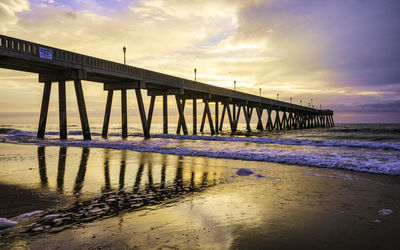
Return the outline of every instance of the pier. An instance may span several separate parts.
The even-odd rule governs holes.
[[[107,94],[103,126],[102,137],[107,138],[111,110],[114,92],[121,91],[121,115],[122,137],[126,138],[128,134],[127,99],[127,90],[135,91],[144,137],[149,138],[156,97],[163,98],[163,133],[168,134],[168,96],[174,95],[179,118],[176,133],[189,134],[184,113],[185,105],[188,101],[193,103],[193,134],[197,134],[198,128],[197,116],[198,112],[197,101],[201,99],[204,104],[199,132],[203,132],[207,122],[212,135],[222,132],[225,118],[227,120],[231,133],[236,133],[240,117],[244,117],[247,131],[251,131],[250,121],[254,115],[257,119],[257,130],[285,130],[334,126],[333,111],[316,109],[232,90],[136,67],[101,59],[6,36],[0,34],[0,67],[8,69],[34,73],[39,74],[39,82],[43,84],[43,93],[37,137],[44,138],[51,90],[53,83],[58,83],[60,139],[67,139],[66,92],[65,85],[67,81],[73,81],[75,89],[81,124],[83,137],[86,141],[91,139],[90,129],[81,81],[88,81],[102,83]],[[146,90],[151,102],[147,110],[143,101],[142,90]],[[213,113],[210,107],[210,103],[215,103]]]

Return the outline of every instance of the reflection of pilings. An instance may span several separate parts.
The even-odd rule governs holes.
[[[41,181],[41,185],[43,188],[47,188],[48,184],[47,174],[46,169],[45,152],[45,147],[43,146],[39,146],[38,149],[38,153],[39,171]]]
[[[208,173],[206,169],[204,169],[203,172],[201,185],[203,186],[207,186],[208,180]],[[204,158],[203,160],[203,164],[206,166],[209,166],[209,158]]]
[[[208,172],[204,171],[203,173],[202,180],[202,186],[207,186],[208,180]]]
[[[152,165],[151,161],[148,165],[148,183],[147,188],[151,190],[152,188],[153,190],[153,180],[152,169]]]
[[[80,192],[83,186],[84,180],[85,179],[86,167],[89,154],[89,148],[82,148],[82,151],[81,160],[78,172],[75,180],[74,191],[74,195],[78,195]]]
[[[191,173],[190,186],[192,188],[196,187],[195,186],[195,182],[194,177],[195,177],[195,173],[192,171]]]
[[[161,177],[161,181],[160,188],[163,189],[165,188],[166,172],[166,154],[163,154],[162,157],[162,164]]]
[[[110,173],[109,166],[109,149],[105,149],[104,164],[104,172],[105,182],[105,186],[103,190],[103,191],[107,192],[111,191]]]
[[[66,156],[67,148],[65,147],[60,147],[59,152],[58,170],[57,175],[57,189],[59,193],[63,193],[64,179],[65,172]]]
[[[177,189],[179,188],[183,188],[183,168],[182,163],[183,157],[179,155],[178,160],[176,172],[175,185]]]
[[[125,179],[126,163],[126,151],[124,150],[122,150],[121,160],[120,164],[120,168],[119,183],[119,190],[122,190],[124,187]]]
[[[140,190],[140,185],[143,172],[144,168],[143,154],[141,154],[140,163],[140,165],[136,175],[135,183],[134,184],[133,191],[134,193],[138,192],[139,188]]]

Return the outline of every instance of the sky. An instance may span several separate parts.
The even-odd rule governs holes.
[[[308,105],[312,98],[312,106],[333,109],[335,122],[340,123],[356,122],[363,123],[400,123],[400,14],[400,1],[394,0],[253,0],[194,0],[190,1],[178,0],[58,0],[0,0],[0,33],[6,35],[105,59],[123,63],[122,47],[127,47],[127,64],[192,79],[196,67],[198,81],[233,89],[233,81],[237,82],[237,90],[258,95],[260,87],[262,96],[275,99],[279,92],[279,100],[288,101],[292,97],[293,103]],[[0,69],[0,123],[37,123],[43,87],[36,74]],[[104,114],[106,95],[101,84],[84,82],[84,91],[90,122],[101,122]],[[76,122],[78,115],[73,87],[70,83],[67,87],[67,100],[69,121]],[[57,122],[57,87],[54,83],[50,106],[49,122]],[[137,104],[133,93],[128,92],[128,108],[133,121],[137,119]],[[119,122],[119,98],[115,97],[112,115]],[[158,108],[155,112],[155,122],[161,118]],[[175,111],[176,105],[170,105],[170,109]]]

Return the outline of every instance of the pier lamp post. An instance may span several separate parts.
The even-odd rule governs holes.
[[[261,87],[259,90],[260,98],[261,96]]]
[[[310,102],[308,102],[308,107],[310,107]]]
[[[195,80],[196,83],[197,79],[197,75],[196,77],[197,73],[197,70],[198,69],[194,68]]]
[[[322,109],[322,105],[320,103],[320,111]]]
[[[126,48],[124,45],[123,49],[124,57],[124,64],[126,64]]]
[[[313,106],[313,99],[311,97],[311,100],[310,105]]]
[[[302,100],[300,100],[300,106],[302,106]]]
[[[236,92],[236,79],[234,82],[234,89]]]
[[[292,97],[290,97],[290,102],[292,105]]]
[[[277,100],[279,100],[279,93],[277,93]]]

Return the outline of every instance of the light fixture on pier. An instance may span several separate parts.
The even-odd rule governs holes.
[[[302,100],[300,100],[300,106],[302,106]]]
[[[322,109],[322,105],[320,103],[320,111]]]
[[[234,82],[234,89],[236,92],[236,79]]]
[[[292,97],[290,97],[290,103],[292,103]]]
[[[261,96],[261,89],[260,87],[259,92],[260,98]]]
[[[197,69],[195,67],[194,69],[195,79],[194,77],[196,83],[197,79]]]
[[[124,57],[124,64],[126,64],[126,48],[124,45],[123,49]]]
[[[279,100],[279,93],[277,93],[277,100]]]

